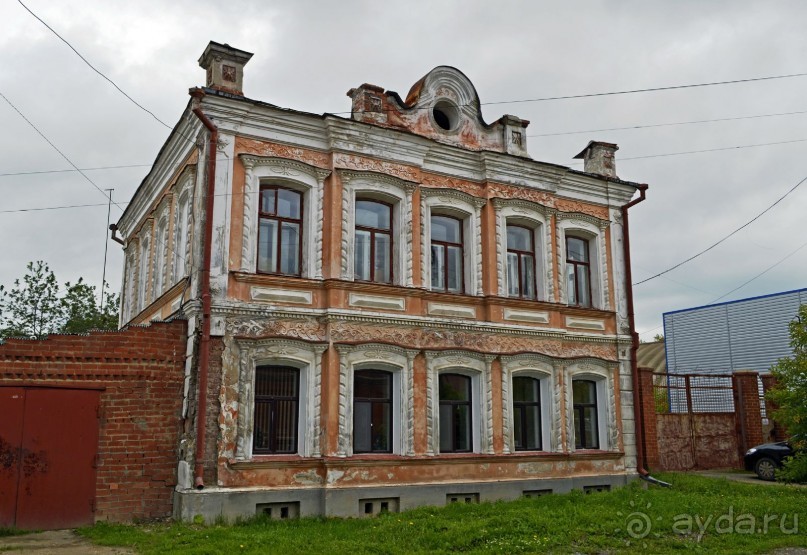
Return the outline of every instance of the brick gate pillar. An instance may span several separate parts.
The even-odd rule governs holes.
[[[783,427],[777,423],[774,418],[773,414],[778,408],[777,404],[767,398],[768,391],[774,388],[777,381],[775,377],[769,374],[765,375],[762,375],[761,378],[765,395],[766,415],[772,425],[771,433],[773,441],[779,442],[787,440],[787,435]]]
[[[654,470],[660,468],[660,460],[658,444],[657,426],[657,422],[653,381],[653,368],[638,367],[639,375],[639,389],[641,402],[640,413],[635,415],[637,422],[637,426],[642,426],[642,432],[644,440],[645,457],[647,466]]]
[[[738,421],[738,449],[740,457],[750,448],[763,442],[762,420],[760,406],[758,379],[758,372],[746,370],[734,371],[733,382],[735,406],[735,414]]]

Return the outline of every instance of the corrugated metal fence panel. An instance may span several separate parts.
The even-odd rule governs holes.
[[[792,355],[789,334],[789,324],[797,314],[800,303],[799,292],[794,292],[789,294],[749,300],[744,302],[727,305],[731,344],[733,370],[753,370],[766,373],[778,359]]]
[[[686,372],[701,372],[728,371],[730,367],[730,346],[725,307],[719,305],[691,311],[665,314],[665,339],[667,351],[667,361],[668,371],[673,373]]]

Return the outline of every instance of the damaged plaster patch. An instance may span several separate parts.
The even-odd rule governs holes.
[[[327,484],[333,484],[340,480],[346,473],[343,471],[333,470],[329,470],[327,474]]]
[[[304,485],[318,485],[322,484],[322,478],[317,474],[316,470],[312,469],[304,472],[299,472],[293,475],[293,479],[298,483]]]

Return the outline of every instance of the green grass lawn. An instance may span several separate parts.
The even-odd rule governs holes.
[[[807,546],[807,488],[739,484],[725,480],[676,473],[658,475],[675,486],[670,490],[651,485],[647,490],[641,482],[607,493],[552,495],[507,502],[428,508],[364,519],[333,519],[311,518],[288,521],[256,519],[231,525],[166,524],[133,526],[100,524],[79,532],[100,545],[131,546],[141,553],[217,554],[222,553],[375,553],[452,552],[529,553],[538,552],[571,553],[683,553],[695,551],[714,553],[765,553],[783,546]]]

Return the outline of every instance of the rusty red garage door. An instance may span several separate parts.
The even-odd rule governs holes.
[[[100,392],[96,390],[42,388],[0,387],[0,526],[24,529],[49,529],[68,528],[93,523],[95,495],[95,467],[98,439],[98,412]]]

